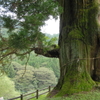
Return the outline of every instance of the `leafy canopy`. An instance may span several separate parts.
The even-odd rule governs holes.
[[[3,59],[8,57],[9,58],[11,54],[15,54],[18,56],[22,56],[21,54],[25,55],[26,54],[30,53],[32,51],[37,47],[44,48],[46,43],[47,42],[45,37],[45,35],[41,32],[41,28],[44,24],[45,26],[45,21],[49,19],[50,16],[52,16],[55,18],[62,12],[62,8],[60,7],[58,3],[52,0],[1,0],[0,3],[1,12],[0,17],[0,21],[2,22],[1,27],[1,31],[2,30],[2,28],[7,28],[8,30],[6,36],[2,34],[5,34],[1,32],[0,37],[0,45],[1,57],[0,61],[4,60]],[[42,41],[46,41],[45,43]],[[48,43],[49,45],[51,44],[49,43]]]

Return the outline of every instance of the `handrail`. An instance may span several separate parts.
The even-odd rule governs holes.
[[[37,92],[35,91],[27,94],[22,95],[24,96],[30,95]]]
[[[36,95],[27,99],[28,100],[33,99],[31,98],[35,98],[38,99],[40,95],[46,94],[47,93],[51,91],[51,86],[45,88],[38,90],[37,90],[33,92],[25,94],[21,94],[20,96],[13,98],[7,100],[14,100],[20,98],[20,100],[24,100],[24,97],[27,96],[32,95],[30,94],[36,93]],[[42,92],[44,93],[39,94],[40,91],[47,90],[48,88],[48,91]]]
[[[20,98],[22,96],[20,96],[13,98],[7,100],[12,100]]]

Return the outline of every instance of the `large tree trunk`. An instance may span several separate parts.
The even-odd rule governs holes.
[[[67,95],[68,94],[72,94],[78,92],[84,91],[88,91],[92,89],[94,87],[95,83],[92,79],[90,75],[90,69],[91,63],[90,65],[91,59],[87,59],[91,57],[91,52],[92,52],[91,48],[92,48],[94,42],[93,41],[94,38],[97,30],[96,20],[95,15],[96,17],[96,14],[95,12],[93,16],[89,14],[91,14],[94,10],[96,12],[97,8],[95,5],[94,0],[59,0],[60,4],[63,6],[64,10],[60,17],[60,28],[59,45],[60,49],[59,53],[60,69],[60,77],[59,81],[57,85],[51,94],[54,93],[55,90],[58,90],[56,95],[59,96]],[[93,23],[90,22],[93,21]]]

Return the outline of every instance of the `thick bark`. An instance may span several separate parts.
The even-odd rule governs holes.
[[[92,70],[91,68],[92,72],[92,75],[91,75],[93,79],[93,80],[98,81],[100,81],[100,36],[97,36],[94,43],[93,49],[93,53],[92,56],[93,54],[95,58],[91,61],[92,65]]]
[[[98,24],[96,23],[100,24],[100,12],[98,10],[100,10],[99,6],[97,12],[98,11],[97,15],[96,13],[93,20],[92,18],[92,21],[90,22],[90,26],[93,25],[92,23],[94,23],[94,26],[92,29],[94,28],[99,31],[94,32],[96,33],[95,34],[93,44],[91,50],[91,58],[95,58],[93,59],[91,59],[91,68],[90,72],[91,70],[91,75],[93,79],[94,80],[96,81],[100,81],[100,26],[95,25]],[[94,20],[96,16],[97,22],[95,21]],[[93,11],[91,12],[89,13],[92,14],[93,14],[94,11]],[[100,1],[97,1],[98,4],[100,4]]]
[[[88,0],[59,0],[60,3],[64,9],[64,12],[61,14],[60,19],[60,26],[59,45],[60,49],[59,52],[60,70],[60,78],[58,83],[54,90],[51,93],[51,95],[56,91],[57,94],[55,95],[59,96],[63,96],[68,94],[72,94],[78,92],[84,91],[88,91],[92,89],[94,87],[95,83],[92,79],[89,72],[90,68],[89,69],[90,64],[90,60],[86,58],[90,58],[91,57],[91,53],[92,41],[93,32],[90,33],[89,29],[93,27],[90,27],[88,22],[93,20],[92,18],[88,19],[90,15],[89,16],[94,1]],[[93,29],[92,31],[94,31]]]

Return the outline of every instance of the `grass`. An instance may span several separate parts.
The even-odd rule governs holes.
[[[62,97],[50,98],[46,98],[46,95],[43,95],[38,98],[40,99],[34,99],[36,98],[30,100],[100,100],[100,90],[96,90],[94,91],[89,92],[85,92],[77,94],[76,94],[66,97]]]

